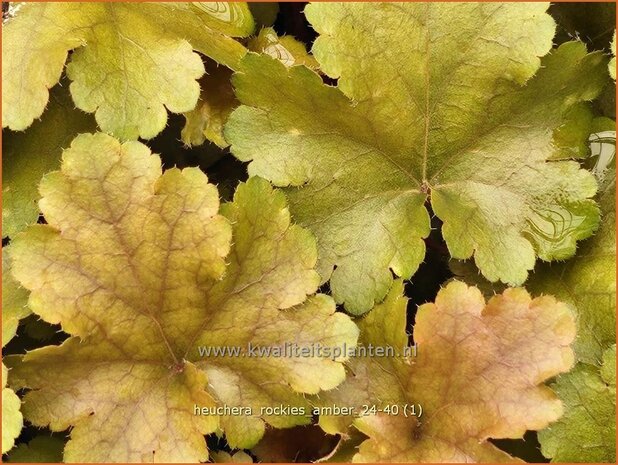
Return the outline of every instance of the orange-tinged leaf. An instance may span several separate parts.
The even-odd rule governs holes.
[[[418,309],[413,337],[418,347],[417,357],[404,356],[406,299],[401,296],[402,284],[398,281],[385,300],[360,321],[362,345],[393,346],[399,357],[358,357],[351,361],[351,376],[336,390],[321,397],[323,403],[355,405],[359,414],[363,404],[375,404],[378,410],[394,405],[399,406],[398,414],[379,412],[362,415],[354,420],[354,426],[369,437],[361,446],[354,460],[362,462],[429,462],[508,461],[512,458],[488,442],[488,438],[518,438],[528,430],[541,429],[562,415],[562,406],[554,393],[542,383],[554,375],[569,370],[573,363],[573,352],[569,346],[575,335],[575,323],[567,306],[548,296],[532,299],[524,289],[509,289],[486,302],[478,289],[454,280],[438,293],[435,303],[424,304]],[[331,432],[344,429],[347,423],[340,418],[321,418],[322,425]],[[411,415],[410,405],[415,405],[416,416]],[[419,404],[423,411],[419,417]]]

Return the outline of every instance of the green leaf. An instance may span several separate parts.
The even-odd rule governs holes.
[[[594,236],[581,244],[573,258],[563,263],[543,264],[537,267],[527,283],[528,289],[537,294],[544,293],[553,295],[572,306],[578,317],[578,337],[574,345],[578,360],[592,364],[599,364],[603,353],[616,339],[616,264],[615,161],[615,122],[612,123],[614,131],[605,133],[614,135],[612,141],[606,141],[600,146],[594,149],[592,159],[595,163],[591,170],[599,175],[600,190],[598,198],[601,209],[602,223]]]
[[[577,316],[577,337],[574,344],[576,358],[581,361],[571,372],[560,376],[552,386],[565,406],[565,415],[559,420],[538,434],[543,453],[557,462],[615,462],[615,366],[616,284],[615,263],[616,259],[615,238],[615,122],[605,118],[595,118],[590,125],[595,133],[590,136],[592,156],[584,162],[598,178],[600,186],[599,198],[602,221],[599,229],[593,237],[583,242],[574,257],[564,263],[540,264],[526,284],[535,293],[552,294],[568,304]],[[479,276],[477,270],[468,263],[451,263],[453,271],[468,282],[482,286],[486,295],[503,291],[498,286],[492,285]]]
[[[281,404],[302,407],[308,402],[303,395],[333,388],[343,381],[345,356],[335,360],[319,356],[253,357],[200,353],[199,347],[279,346],[293,339],[300,345],[354,345],[359,331],[347,315],[336,313],[332,298],[320,294],[307,297],[315,292],[320,279],[314,269],[317,256],[315,241],[309,232],[291,223],[283,194],[273,190],[266,181],[255,177],[238,188],[233,202],[225,205],[220,216],[217,190],[197,168],[167,170],[162,176],[160,160],[139,142],[121,142],[102,133],[78,136],[64,153],[61,171],[48,174],[41,183],[41,208],[49,225],[34,225],[13,240],[14,275],[30,292],[29,307],[47,322],[58,323],[72,336],[61,345],[37,349],[20,358],[11,358],[11,385],[31,390],[24,396],[24,415],[32,424],[58,431],[73,427],[64,454],[65,461],[143,461],[194,462],[208,459],[204,435],[222,429],[231,447],[250,447],[259,441],[267,423],[279,428],[308,422],[306,415],[277,415],[261,411],[262,407]],[[196,415],[194,409],[221,407],[252,407],[254,416]]]
[[[276,19],[279,12],[279,6],[278,2],[249,2],[248,5],[258,27],[269,27],[273,25]]]
[[[229,36],[248,36],[255,27],[246,3],[152,3],[139,5],[128,3],[62,3],[24,3],[16,15],[3,25],[2,65],[3,98],[2,117],[4,126],[16,130],[23,130],[42,114],[48,100],[48,90],[58,82],[69,51],[73,50],[67,68],[67,74],[72,81],[71,93],[77,107],[87,112],[94,112],[101,129],[123,139],[152,138],[165,127],[168,110],[177,114],[194,108],[199,95],[198,79],[204,72],[202,61],[196,50],[227,66],[234,67],[245,52],[245,48]]]
[[[57,463],[62,462],[62,453],[64,446],[64,441],[56,437],[50,436],[36,436],[27,443],[22,443],[9,453],[7,461],[11,463]]]
[[[230,80],[232,74],[231,69],[218,65],[210,59],[206,64],[206,73],[200,80],[201,94],[196,106],[193,110],[184,114],[186,121],[181,133],[181,138],[185,145],[194,146],[203,144],[207,139],[223,149],[229,145],[225,140],[223,133],[223,126],[233,110],[238,104]]]
[[[598,222],[598,210],[591,199],[597,189],[593,178],[573,161],[545,162],[553,155],[552,134],[573,104],[594,98],[605,84],[607,59],[599,52],[587,55],[583,43],[567,43],[540,60],[550,49],[555,23],[545,12],[546,4],[363,3],[354,5],[317,3],[306,7],[307,18],[320,34],[312,49],[324,73],[339,80],[337,89],[323,84],[320,76],[303,67],[287,68],[268,58],[247,54],[234,81],[242,105],[232,114],[225,133],[233,152],[241,161],[251,161],[248,173],[265,177],[278,186],[285,186],[294,219],[315,233],[319,246],[319,270],[323,281],[329,280],[334,297],[353,313],[364,313],[385,296],[393,280],[391,272],[406,279],[412,276],[425,256],[424,239],[429,233],[429,217],[425,204],[429,199],[434,212],[444,223],[442,230],[452,257],[464,259],[472,256],[487,279],[521,285],[538,256],[544,260],[564,259],[574,254],[576,241],[592,234]],[[554,227],[555,218],[572,216],[572,223],[561,231]]]
[[[28,292],[16,282],[11,273],[11,268],[10,247],[7,246],[2,248],[2,348],[16,335],[17,328],[20,320],[28,316],[31,312],[27,305],[28,299]]]
[[[589,104],[585,103],[581,103],[572,107],[566,114],[563,123],[554,131],[553,140],[555,151],[551,158],[556,159],[583,158],[587,157],[590,152],[588,138],[591,132],[591,128],[593,119],[593,114]]]
[[[7,387],[7,383],[8,371],[4,364],[2,364],[2,382],[3,386],[2,393],[2,454],[8,452],[14,445],[15,440],[19,435],[23,426],[23,417],[20,411],[21,403],[19,398],[12,389]]]
[[[616,412],[615,408],[616,390],[615,368],[616,360],[616,346],[614,345],[604,353],[604,365],[600,368],[580,362],[571,372],[559,377],[552,387],[563,402],[565,412],[562,418],[539,434],[543,454],[556,462],[601,462],[614,463],[616,459]]]
[[[542,429],[562,414],[562,404],[543,382],[555,375],[569,370],[573,363],[573,353],[569,346],[575,336],[575,322],[567,306],[548,296],[532,299],[524,289],[510,289],[486,302],[479,290],[454,281],[438,292],[435,302],[419,306],[414,327],[414,341],[419,346],[415,357],[402,352],[408,343],[405,331],[407,299],[402,296],[403,284],[398,279],[385,300],[359,321],[361,346],[392,347],[396,355],[384,357],[359,352],[349,363],[351,374],[339,388],[320,395],[320,405],[356,406],[353,425],[369,438],[361,444],[353,462],[421,463],[434,462],[505,462],[513,459],[489,442],[489,438],[521,438],[526,431]],[[329,432],[345,431],[352,417],[320,417],[320,424]],[[371,411],[373,406],[383,411]]]
[[[50,93],[50,99],[43,119],[34,123],[26,132],[3,131],[2,194],[3,201],[2,216],[2,227],[3,237],[12,237],[29,225],[36,223],[39,215],[38,200],[39,200],[38,185],[42,175],[59,168],[62,149],[68,146],[73,138],[80,133],[93,131],[97,125],[92,117],[75,109],[70,97],[67,82],[63,82],[64,85],[56,86]]]
[[[182,141],[188,146],[201,145],[207,140],[214,142],[217,146],[224,148],[229,145],[224,137],[223,127],[232,112],[239,104],[230,81],[232,73],[229,68],[222,67],[209,60],[206,64],[206,74],[200,81],[201,92],[199,100],[194,110],[184,114],[186,122],[181,134]],[[316,69],[317,63],[313,57],[308,54],[303,44],[297,41],[292,36],[284,36],[279,38],[273,28],[263,28],[257,37],[251,39],[248,44],[249,50],[267,54],[281,61],[287,66],[302,64]]]
[[[2,347],[12,340],[16,333],[20,319],[24,318],[31,313],[27,305],[28,293],[14,279],[11,273],[11,267],[10,246],[2,249]],[[23,417],[20,411],[21,401],[14,391],[7,386],[8,370],[2,363],[2,454],[13,448],[14,442],[19,435],[23,426]]]
[[[569,305],[578,316],[578,337],[574,344],[577,360],[596,365],[600,364],[602,353],[615,342],[616,308],[616,280],[615,263],[616,259],[615,234],[615,122],[606,118],[595,118],[589,125],[594,132],[589,136],[590,156],[584,162],[596,177],[600,186],[597,196],[601,209],[601,224],[594,236],[581,243],[574,257],[562,263],[539,263],[525,285],[534,294],[552,294]],[[505,286],[490,283],[481,276],[477,268],[469,262],[462,262],[453,260],[449,265],[454,274],[461,279],[480,288],[486,296],[505,290]]]
[[[537,270],[528,285],[538,292],[554,293],[574,308],[578,316],[578,337],[575,343],[576,356],[581,361],[572,372],[559,377],[552,387],[565,405],[565,416],[539,434],[543,454],[557,462],[615,462],[615,408],[616,272],[615,153],[615,122],[603,118],[594,120],[593,126],[599,131],[591,135],[593,153],[589,162],[601,185],[599,199],[603,221],[598,232],[590,239],[583,243],[575,258],[557,266],[544,265]]]

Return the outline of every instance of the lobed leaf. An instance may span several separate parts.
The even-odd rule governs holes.
[[[267,423],[280,428],[308,422],[307,416],[276,416],[261,412],[261,407],[280,404],[306,406],[304,395],[335,387],[344,380],[343,358],[336,360],[318,357],[245,357],[200,353],[199,346],[277,346],[292,339],[302,346],[318,343],[355,345],[358,330],[349,317],[335,311],[334,301],[325,295],[313,295],[318,285],[315,241],[308,231],[291,224],[283,194],[272,190],[267,182],[256,177],[238,187],[233,202],[225,205],[220,216],[217,190],[197,168],[161,170],[160,160],[139,142],[122,143],[102,133],[78,136],[64,153],[61,171],[48,174],[41,183],[41,208],[49,225],[35,225],[14,239],[14,275],[30,292],[29,307],[47,322],[58,323],[72,336],[59,346],[44,347],[12,360],[12,386],[30,389],[24,398],[24,415],[31,423],[58,431],[73,427],[64,454],[65,461],[204,461],[208,456],[204,435],[222,429],[232,447],[250,447],[259,441]],[[223,406],[253,407],[253,416],[195,415],[195,408]]]
[[[246,49],[229,36],[248,36],[255,26],[246,3],[151,3],[139,5],[128,3],[47,3],[27,2],[3,27],[3,101],[2,112],[3,126],[15,130],[23,130],[42,114],[49,98],[48,90],[59,81],[69,51],[73,51],[67,66],[67,74],[71,81],[71,94],[78,108],[94,114],[101,129],[123,139],[152,138],[165,128],[168,110],[175,113],[190,111],[195,107],[199,94],[198,78],[204,73],[204,65],[196,50],[227,66],[234,67]]]
[[[219,66],[209,60],[206,64],[206,74],[200,81],[202,91],[195,109],[185,114],[186,122],[181,134],[181,138],[185,144],[190,146],[203,144],[207,139],[213,142],[223,149],[229,145],[224,136],[223,131],[224,125],[232,112],[239,104],[234,92],[231,82],[232,71],[228,68]],[[249,50],[266,54],[279,60],[287,66],[302,64],[312,68],[317,68],[317,63],[314,58],[307,53],[304,45],[290,36],[278,37],[273,28],[268,27],[260,30],[259,36],[250,39],[247,45]]]
[[[6,246],[2,250],[2,347],[9,343],[16,334],[19,321],[31,313],[27,305],[28,293],[12,278],[11,269],[10,247]],[[6,453],[13,448],[15,439],[19,436],[23,426],[23,417],[20,411],[21,401],[14,391],[7,386],[9,371],[2,363],[2,454]]]
[[[30,225],[37,222],[39,215],[38,201],[40,197],[38,190],[39,182],[43,175],[51,171],[58,169],[62,152],[79,133],[90,132],[96,128],[96,123],[90,115],[86,115],[75,109],[70,97],[67,83],[63,83],[51,90],[47,110],[43,119],[35,122],[26,132],[20,133],[5,131],[3,135],[2,192],[3,199],[2,218],[2,235],[12,237]]]
[[[613,144],[607,139],[599,149],[595,149],[592,158],[596,165],[591,169],[599,178],[600,190],[598,197],[602,219],[599,229],[593,237],[582,243],[576,254],[572,259],[562,263],[540,265],[527,283],[530,292],[551,294],[570,305],[578,316],[578,337],[574,345],[578,360],[591,364],[599,364],[604,351],[615,342],[616,336],[616,263],[615,164],[615,124],[612,120],[610,127],[614,130],[602,134],[613,134]]]
[[[585,462],[604,461],[615,454],[615,395],[615,373],[600,374],[609,367],[615,368],[615,363],[602,362],[612,352],[616,337],[615,210],[615,122],[604,118],[596,118],[589,123],[593,132],[590,136],[591,156],[583,161],[597,177],[600,187],[598,195],[602,219],[599,229],[593,237],[583,242],[573,258],[563,263],[539,264],[527,283],[528,289],[537,294],[552,294],[567,304],[577,316],[577,338],[573,345],[578,363],[572,371],[559,377],[551,386],[565,405],[565,413],[562,418],[539,433],[543,453],[557,462],[572,461]],[[502,291],[501,287],[493,285],[478,275],[478,270],[468,263],[452,262],[451,268],[457,276],[477,285],[488,295]]]
[[[560,376],[551,386],[563,402],[565,414],[558,421],[539,433],[543,454],[556,462],[603,462],[612,463],[616,461],[616,379],[615,375],[616,347],[615,344],[603,354],[604,365],[600,368],[580,362],[571,372]]]
[[[407,299],[402,296],[403,284],[397,280],[384,302],[378,305],[359,322],[361,344],[394,348],[398,357],[360,356],[351,359],[349,377],[339,388],[319,396],[322,404],[355,405],[357,415],[361,413],[363,404],[383,409],[390,404],[400,408],[396,413],[369,413],[354,419],[354,426],[370,438],[361,444],[354,462],[505,462],[513,459],[486,440],[490,438],[521,438],[526,430],[539,430],[559,418],[563,411],[560,401],[542,382],[558,374],[569,370],[573,363],[573,353],[569,346],[575,336],[575,322],[566,305],[548,296],[532,299],[524,289],[509,289],[486,302],[479,290],[456,281],[450,283],[437,294],[436,302],[419,306],[414,329],[414,340],[418,347],[416,359],[401,352],[407,344],[405,329]],[[319,420],[328,432],[343,431],[353,418],[325,417]],[[404,414],[404,405],[417,404],[416,416]],[[422,415],[418,416],[420,403]]]
[[[574,254],[576,241],[591,235],[598,224],[598,210],[591,198],[597,189],[593,177],[572,161],[546,162],[555,153],[551,136],[573,104],[596,97],[606,81],[606,58],[600,53],[587,54],[583,43],[567,43],[540,60],[550,49],[555,23],[545,12],[546,4],[365,3],[361,4],[318,3],[307,6],[306,15],[319,34],[312,51],[326,75],[339,80],[336,88],[324,85],[318,75],[302,67],[287,68],[273,60],[248,53],[233,81],[242,104],[231,116],[225,134],[237,159],[249,162],[249,174],[262,176],[285,188],[295,220],[312,230],[318,239],[320,276],[329,281],[334,298],[354,314],[364,313],[385,296],[392,282],[391,270],[400,277],[411,278],[426,254],[423,239],[430,233],[426,201],[443,223],[442,232],[452,257],[463,259],[473,257],[485,277],[517,286],[524,282],[537,257],[546,260],[564,259]],[[568,223],[558,224],[563,217],[572,218]]]

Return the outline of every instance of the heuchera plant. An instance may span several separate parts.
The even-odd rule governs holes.
[[[3,205],[2,212],[2,452],[9,462],[473,462],[548,461],[615,462],[616,307],[615,238],[615,4],[477,3],[135,3],[10,3],[4,12],[2,38]]]

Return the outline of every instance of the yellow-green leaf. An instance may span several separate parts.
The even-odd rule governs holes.
[[[19,398],[12,389],[7,387],[7,383],[8,371],[4,364],[2,364],[2,382],[3,386],[2,393],[2,454],[6,453],[13,447],[15,439],[20,433],[23,426],[23,418],[20,410],[21,402]]]
[[[11,273],[11,268],[10,247],[7,246],[2,248],[2,348],[15,336],[19,321],[27,316],[31,313],[27,305],[28,299],[28,292],[16,282]]]
[[[73,427],[64,454],[65,461],[205,461],[208,457],[204,435],[222,429],[232,447],[250,447],[260,439],[266,423],[279,427],[305,423],[311,419],[303,415],[278,415],[260,411],[262,407],[283,404],[307,406],[304,395],[335,387],[344,380],[343,356],[335,361],[318,355],[307,357],[246,357],[200,353],[200,347],[278,346],[292,339],[299,344],[354,345],[359,331],[347,315],[336,313],[332,298],[314,294],[320,279],[314,270],[317,254],[315,241],[308,231],[291,224],[283,193],[273,191],[267,182],[255,177],[239,187],[233,202],[225,206],[220,216],[217,190],[197,168],[171,169],[161,175],[161,161],[139,142],[122,143],[105,134],[80,135],[64,153],[61,171],[48,174],[41,184],[41,208],[49,225],[34,225],[13,241],[14,275],[30,292],[29,307],[47,322],[58,323],[72,336],[61,345],[37,349],[20,358],[11,359],[11,385],[31,390],[24,397],[23,415],[36,426],[48,425],[54,431]],[[253,415],[201,414],[201,409],[227,406],[253,408]]]
[[[246,49],[229,36],[248,36],[255,27],[246,3],[209,3],[74,3],[70,2],[48,3],[28,2],[21,6],[18,12],[3,25],[2,62],[3,101],[2,112],[3,126],[22,131],[42,114],[48,100],[48,90],[59,81],[69,51],[73,51],[67,66],[67,74],[72,81],[71,92],[77,108],[94,113],[101,129],[123,139],[152,138],[165,127],[168,110],[177,114],[194,109],[200,92],[197,80],[204,72],[202,61],[196,50],[227,66],[235,67]]]
[[[598,142],[596,135],[591,139],[600,146],[594,149],[593,158],[595,165],[591,169],[599,176],[600,190],[598,198],[601,209],[602,222],[594,236],[581,244],[573,258],[563,263],[545,264],[538,266],[526,285],[533,292],[553,295],[572,306],[578,317],[578,337],[574,345],[578,360],[591,364],[599,364],[603,352],[616,341],[616,264],[615,161],[615,123],[611,122],[614,130],[606,133],[614,137],[608,136],[604,142]]]
[[[303,67],[286,68],[274,60],[247,53],[234,80],[239,100],[243,103],[231,116],[225,131],[233,153],[242,161],[250,161],[248,173],[266,178],[285,188],[295,220],[313,231],[319,241],[319,269],[323,281],[329,280],[334,297],[353,313],[364,313],[385,296],[395,274],[409,279],[425,256],[424,239],[429,233],[429,217],[425,204],[429,200],[435,214],[443,221],[442,232],[452,257],[463,259],[473,257],[487,279],[517,285],[523,283],[538,257],[544,260],[564,259],[574,254],[576,241],[592,234],[598,222],[598,211],[591,198],[597,189],[593,177],[572,161],[546,162],[553,155],[552,134],[573,104],[596,97],[606,81],[607,58],[599,51],[588,55],[583,43],[566,43],[543,58],[551,48],[555,22],[545,13],[548,4],[530,3],[313,3],[306,8],[307,17],[319,34],[312,50],[323,72],[339,81],[337,87],[325,85],[317,74]],[[553,226],[561,217],[573,218],[563,230]]]
[[[42,175],[59,167],[62,150],[68,146],[73,138],[79,134],[92,131],[97,127],[94,118],[75,109],[68,90],[68,82],[64,81],[60,85],[51,90],[46,112],[42,120],[36,122],[25,132],[4,131],[2,153],[2,235],[11,237],[37,221],[39,214],[38,202],[39,198],[38,186]]]
[[[573,106],[566,114],[565,118],[561,125],[554,131],[553,140],[555,151],[551,158],[556,159],[583,158],[589,155],[590,152],[588,138],[591,132],[593,117],[592,111],[588,103],[581,103]]]
[[[210,140],[223,149],[229,145],[225,139],[223,132],[223,128],[230,114],[239,104],[230,80],[232,73],[229,68],[219,66],[214,62],[209,60],[206,64],[206,75],[200,79],[201,94],[200,98],[194,110],[184,114],[186,122],[181,134],[181,138],[185,144],[191,146],[203,144],[206,140]],[[302,64],[312,68],[317,68],[317,63],[314,58],[307,53],[304,45],[290,36],[278,37],[273,28],[263,28],[257,37],[251,39],[248,44],[249,50],[267,54],[279,60],[287,66]]]
[[[616,380],[615,376],[616,352],[615,345],[604,353],[604,363],[601,368],[580,362],[571,372],[560,376],[551,386],[563,402],[565,413],[560,420],[539,433],[543,454],[556,462],[599,462],[616,463]]]
[[[184,114],[186,121],[181,133],[181,138],[184,143],[189,146],[201,145],[207,140],[214,142],[217,146],[224,148],[228,146],[223,134],[223,126],[231,113],[238,104],[230,79],[232,75],[231,69],[218,65],[212,61],[207,61],[206,66],[206,74],[200,79],[201,93],[195,109]]]
[[[242,451],[238,451],[232,454],[224,451],[219,451],[217,452],[213,452],[211,458],[214,463],[253,463],[253,459],[246,453]]]

